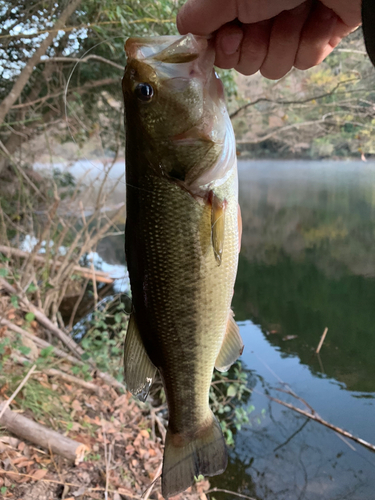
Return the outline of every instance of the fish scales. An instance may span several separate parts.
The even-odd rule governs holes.
[[[211,212],[209,206],[200,204],[187,193],[167,180],[152,176],[143,180],[140,189],[128,188],[128,224],[126,230],[126,241],[130,247],[128,253],[135,252],[137,256],[137,268],[141,270],[134,276],[130,259],[129,270],[132,279],[133,297],[143,296],[146,300],[137,304],[137,313],[142,339],[153,364],[158,367],[165,385],[171,422],[176,432],[193,432],[196,427],[207,419],[208,393],[213,372],[205,369],[207,364],[213,367],[224,337],[232,295],[238,252],[237,219],[237,202],[232,194],[235,181],[235,173],[220,189],[227,201],[228,205],[225,216],[227,221],[222,265],[218,266],[211,245]],[[198,238],[197,228],[202,228]],[[138,198],[137,203],[133,202],[133,197]],[[148,278],[144,283],[143,276]]]

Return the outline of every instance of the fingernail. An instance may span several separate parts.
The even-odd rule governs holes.
[[[238,49],[241,43],[243,37],[243,33],[234,33],[232,34],[228,34],[223,36],[221,40],[221,47],[223,52],[227,55],[231,55],[235,53]]]

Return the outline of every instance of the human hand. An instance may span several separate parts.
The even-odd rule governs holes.
[[[245,75],[251,75],[259,70],[264,77],[271,79],[278,79],[285,75],[293,66],[299,69],[307,69],[320,63],[342,39],[361,24],[361,0],[210,0],[188,0],[179,11],[177,18],[177,25],[181,34],[192,33],[198,35],[207,35],[216,32],[216,58],[215,63],[218,67],[226,69],[233,68]]]

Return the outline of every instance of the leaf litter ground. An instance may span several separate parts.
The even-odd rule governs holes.
[[[41,351],[34,343],[18,337],[5,326],[0,327],[0,401],[7,401],[17,387],[34,361],[38,367],[10,405],[11,410],[54,430],[87,446],[90,450],[83,461],[75,466],[59,456],[10,434],[0,423],[0,499],[40,500],[121,499],[144,498],[150,485],[160,471],[163,452],[162,434],[165,423],[162,416],[149,405],[144,405],[135,400],[129,393],[121,394],[95,377],[95,373],[74,372],[78,380],[90,380],[98,389],[94,392],[77,384],[64,381],[57,376],[51,376],[45,373],[51,367],[70,374],[73,366],[63,360],[55,357],[50,353],[45,359],[41,358]],[[14,307],[8,297],[0,295],[0,319],[4,318],[36,335],[45,338],[45,333],[35,321],[27,321],[23,313]],[[210,487],[208,481],[202,481],[175,498],[190,500],[206,499],[205,491]],[[148,498],[161,500],[159,479]],[[25,356],[31,363],[25,365]]]

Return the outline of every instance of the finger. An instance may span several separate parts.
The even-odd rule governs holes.
[[[247,0],[245,1],[238,1],[238,12],[237,17],[242,23],[251,24],[265,20],[271,19],[279,14],[283,11],[293,9],[305,1],[303,0]]]
[[[303,0],[236,0],[188,0],[181,8],[177,16],[177,26],[180,33],[185,34],[190,32],[199,35],[206,35],[212,33],[224,25],[236,19],[243,23],[248,24],[270,19],[285,10],[289,10],[294,8],[303,2]]]
[[[321,0],[323,4],[334,11],[337,15],[345,24],[353,29],[361,24],[361,1],[355,0]],[[373,4],[373,0],[370,0],[369,3]],[[364,4],[366,2],[362,2]]]
[[[271,31],[267,55],[260,69],[262,75],[270,79],[278,79],[284,76],[293,66],[299,45],[301,32],[307,18],[311,9],[311,0],[308,0],[294,9],[280,13],[274,20]]]
[[[338,18],[334,12],[323,5],[318,3],[307,20],[302,31],[299,47],[294,63],[295,68],[304,70],[320,63],[334,48],[329,44],[335,33],[335,29],[337,26]]]
[[[214,64],[221,68],[226,69],[235,68],[239,61],[240,55],[239,47],[243,38],[243,29],[237,24],[227,24],[218,30],[216,35],[215,42],[216,56]]]
[[[244,33],[244,37],[240,49],[240,58],[238,64],[234,66],[237,71],[245,75],[250,75],[256,73],[262,65],[266,57],[268,48],[270,34],[272,25],[272,21],[268,20],[266,21],[262,21],[258,23],[250,24],[243,27]]]
[[[333,30],[333,33],[327,45],[323,47],[319,54],[317,54],[315,61],[309,67],[319,64],[327,57],[340,42],[343,38],[353,31],[351,28],[350,28],[339,19],[338,18],[336,24]]]
[[[188,0],[181,8],[177,16],[177,25],[178,29],[181,34],[193,33],[197,35],[206,35],[212,33],[222,26],[236,19],[237,17],[236,2],[228,0]]]
[[[329,43],[333,48],[337,46],[341,40],[355,30],[358,27],[350,27],[347,25],[339,18],[337,21],[335,26]]]

